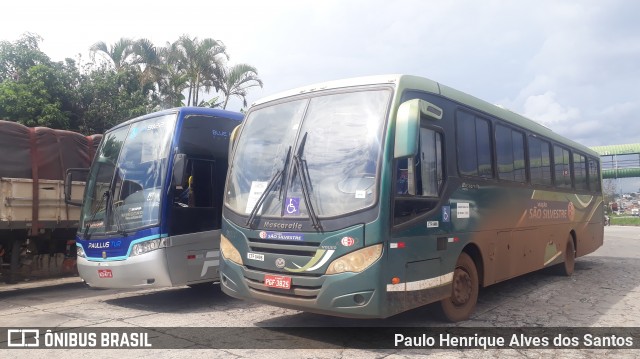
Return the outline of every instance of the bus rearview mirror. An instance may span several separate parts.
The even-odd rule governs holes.
[[[228,161],[230,164],[231,160],[232,154],[235,144],[237,140],[240,127],[240,125],[237,125],[232,131],[230,136],[228,154]]]
[[[70,168],[66,170],[64,182],[64,200],[65,204],[75,206],[81,206],[83,201],[76,201],[72,199],[72,194],[73,182],[78,182],[78,181],[86,183],[89,170],[88,168]]]
[[[174,157],[172,174],[173,184],[180,185],[184,183],[186,168],[186,162],[187,156],[183,153],[176,153]]]
[[[418,150],[420,121],[422,115],[433,120],[441,120],[443,112],[441,108],[421,99],[412,99],[401,104],[398,109],[396,119],[394,154],[394,158],[402,158],[416,155]]]

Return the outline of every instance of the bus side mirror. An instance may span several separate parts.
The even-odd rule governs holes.
[[[233,150],[237,141],[239,130],[241,125],[237,125],[232,131],[230,136],[228,154],[228,161],[230,164]]]
[[[178,185],[184,183],[186,167],[187,158],[186,154],[182,153],[178,153],[174,156],[172,176],[173,178],[173,182]]]
[[[401,104],[398,109],[396,118],[395,135],[394,158],[401,158],[413,156],[417,153],[418,149],[420,122],[422,116],[435,120],[441,120],[443,112],[442,109],[426,101],[419,99],[412,99]]]
[[[70,168],[66,170],[64,185],[64,198],[65,204],[75,206],[82,206],[82,201],[73,200],[73,195],[74,181],[77,187],[80,184],[77,182],[82,182],[82,187],[83,189],[81,198],[84,197],[84,192],[87,180],[89,169],[87,168]]]

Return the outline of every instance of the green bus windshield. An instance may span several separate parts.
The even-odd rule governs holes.
[[[229,174],[225,202],[230,209],[239,214],[248,215],[255,209],[256,214],[269,218],[292,217],[308,217],[311,209],[319,218],[343,215],[372,206],[377,198],[377,177],[385,118],[391,94],[389,88],[345,93],[336,93],[290,101],[260,108],[249,113],[245,121],[244,132],[239,140]],[[269,183],[272,187],[265,193]]]

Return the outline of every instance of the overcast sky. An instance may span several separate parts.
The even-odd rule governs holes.
[[[584,1],[532,0],[507,1],[363,0],[252,0],[156,2],[126,0],[88,1],[59,0],[55,1],[12,1],[1,4],[0,40],[15,41],[24,32],[36,33],[45,39],[40,48],[55,61],[80,54],[87,61],[89,47],[99,40],[111,45],[123,37],[149,39],[161,47],[184,34],[223,41],[227,47],[231,63],[247,63],[256,67],[265,85],[250,92],[249,102],[286,89],[339,78],[390,73],[404,73],[427,77],[527,116],[572,139],[588,146],[640,143],[640,2],[632,0]],[[229,109],[238,111],[240,104],[236,100]]]

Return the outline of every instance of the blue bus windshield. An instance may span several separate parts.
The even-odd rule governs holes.
[[[146,119],[116,129],[105,134],[90,172],[80,225],[81,231],[88,235],[127,231],[158,224],[160,215],[160,206],[162,194],[161,188],[166,176],[171,141],[176,119],[176,113]]]

